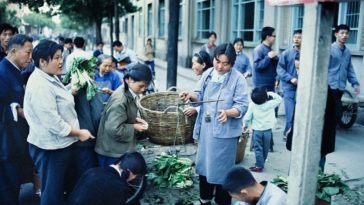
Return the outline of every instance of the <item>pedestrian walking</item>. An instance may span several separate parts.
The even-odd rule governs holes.
[[[146,59],[145,64],[149,65],[151,69],[153,76],[155,76],[155,65],[154,60],[155,54],[155,50],[152,44],[152,40],[149,38],[148,37],[147,44],[145,45],[144,52],[144,53],[147,58],[147,61]]]
[[[285,140],[290,129],[292,129],[293,123],[293,117],[296,101],[296,93],[298,81],[299,60],[301,44],[302,30],[296,30],[293,34],[293,47],[284,51],[280,56],[277,68],[277,73],[280,80],[283,92],[285,111],[285,119],[286,121],[285,126],[283,134]]]
[[[242,73],[245,78],[251,77],[252,73],[252,68],[249,59],[243,51],[244,45],[244,40],[241,38],[236,38],[233,43],[236,54],[237,55],[234,67],[236,69],[241,73]]]
[[[201,47],[200,50],[203,51],[207,52],[211,57],[212,58],[214,58],[214,51],[216,47],[216,46],[215,42],[216,44],[217,34],[213,31],[209,33],[208,38],[208,42]]]
[[[93,53],[93,57],[97,57],[96,58],[100,55],[103,54],[103,48],[104,44],[101,40],[100,42],[97,42],[95,51]]]

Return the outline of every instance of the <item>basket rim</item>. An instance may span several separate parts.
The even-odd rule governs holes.
[[[140,102],[144,99],[160,95],[174,94],[178,95],[178,92],[172,91],[164,91],[162,92],[158,92],[154,93],[144,96],[138,101],[137,102],[138,105],[142,110],[147,111],[151,113],[158,114],[168,113],[169,114],[174,114],[178,115],[179,112],[178,111],[176,112],[168,112],[167,110],[167,112],[152,110],[148,108],[146,108],[143,106],[142,106]]]

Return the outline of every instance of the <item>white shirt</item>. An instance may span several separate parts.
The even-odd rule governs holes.
[[[132,64],[133,63],[138,63],[138,60],[136,55],[135,52],[125,47],[124,48],[121,52],[117,52],[117,50],[114,54],[115,59],[119,62],[120,61],[126,58],[127,57],[129,57]]]

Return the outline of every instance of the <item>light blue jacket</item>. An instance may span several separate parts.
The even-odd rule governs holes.
[[[290,82],[293,78],[297,78],[298,80],[298,76],[297,71],[295,65],[295,58],[298,54],[299,51],[295,48],[291,48],[286,50],[280,55],[278,64],[277,68],[277,72],[278,76],[282,83],[282,89],[285,91],[295,91],[298,87]]]
[[[72,128],[79,129],[79,123],[75,109],[74,97],[71,94],[56,76],[50,76],[38,68],[36,68],[29,78],[25,92],[24,103],[24,113],[30,129],[27,141],[32,144],[42,149],[51,150],[65,148],[77,141],[78,141],[78,137],[74,137],[68,136]]]
[[[345,90],[347,80],[353,85],[351,86],[359,85],[359,83],[356,77],[352,63],[351,58],[351,52],[344,45],[344,48],[340,48],[340,46],[335,42],[331,44],[330,54],[330,58],[328,70],[328,83],[331,89],[334,89]]]
[[[276,122],[275,112],[275,108],[281,103],[282,99],[279,95],[273,92],[268,92],[268,95],[272,96],[273,98],[260,105],[258,105],[252,102],[250,102],[248,110],[245,115],[243,119],[243,122],[244,126],[248,127],[252,126],[253,130],[257,130],[262,131],[270,129],[272,129]]]
[[[216,111],[221,109],[225,110],[228,109],[235,108],[239,111],[240,115],[234,118],[228,116],[228,120],[224,123],[217,122],[219,112],[215,112],[215,116],[211,116],[213,125],[212,137],[223,138],[230,138],[237,137],[241,135],[242,127],[242,119],[247,109],[248,103],[247,84],[245,79],[241,73],[235,69],[231,69],[225,78],[222,84],[222,89],[215,91],[220,93],[218,99],[222,99],[225,101],[220,101],[216,103]],[[195,92],[198,96],[197,100],[202,102],[204,94],[204,90],[207,82],[211,79],[211,75],[214,68],[212,67],[203,73],[199,83],[198,82],[199,88]],[[194,130],[194,138],[199,139],[195,137],[195,136],[199,136],[200,133],[201,123],[204,117],[202,112],[199,112],[196,121]],[[201,107],[200,110],[203,110],[203,105],[205,104],[200,104]]]
[[[251,74],[252,72],[252,68],[248,57],[242,52],[238,54],[237,54],[234,66],[233,67],[237,69],[240,73],[244,74],[247,73]]]

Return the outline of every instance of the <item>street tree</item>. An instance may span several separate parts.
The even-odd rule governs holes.
[[[9,4],[6,2],[0,2],[0,22],[4,22],[11,23],[11,25],[16,26],[18,26],[17,27],[21,25],[21,21],[16,15],[16,11],[10,10],[9,10],[7,6]]]
[[[114,13],[115,10],[114,7],[116,4],[118,10],[120,10],[120,14],[136,11],[136,7],[128,0],[107,1],[101,0],[36,0],[32,1],[26,0],[7,0],[10,2],[17,3],[20,5],[27,5],[32,11],[40,12],[39,8],[46,4],[51,8],[48,12],[54,15],[59,14],[68,16],[68,18],[75,22],[80,22],[89,26],[90,27],[94,25],[95,26],[96,42],[102,41],[101,32],[101,25],[104,18],[110,17],[110,13]]]
[[[24,22],[28,24],[28,25],[37,29],[40,34],[44,28],[47,27],[53,29],[56,27],[55,21],[54,23],[49,16],[47,16],[43,14],[33,13],[31,13],[23,17]]]

